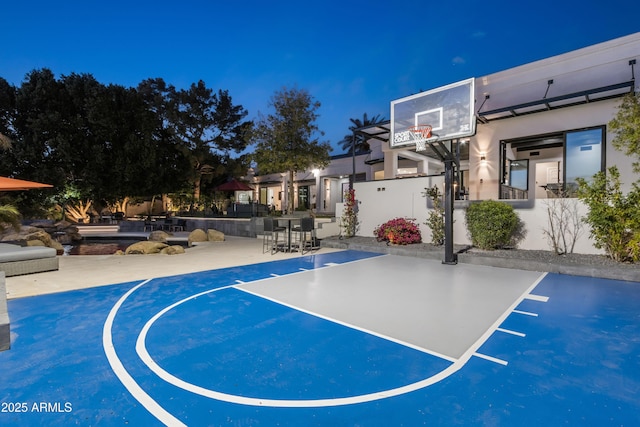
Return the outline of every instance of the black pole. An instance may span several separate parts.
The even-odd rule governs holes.
[[[350,177],[349,184],[349,190],[353,190],[354,186],[356,171],[355,151],[356,139],[356,134],[354,130],[352,137],[352,145],[351,149],[352,153],[352,173]]]
[[[454,200],[454,192],[453,177],[454,173],[453,166],[455,162],[453,159],[448,159],[444,161],[445,167],[445,199],[444,203],[445,217],[445,258],[442,264],[457,265],[457,254],[454,253],[453,236],[453,222]]]

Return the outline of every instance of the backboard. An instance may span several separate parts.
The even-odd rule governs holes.
[[[475,134],[476,126],[476,119],[474,111],[474,80],[473,78],[396,100],[391,102],[391,124],[390,147],[397,147],[415,145],[415,137],[409,128],[421,125],[432,125],[432,140],[444,141],[471,136]]]

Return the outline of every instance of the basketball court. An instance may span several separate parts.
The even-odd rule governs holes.
[[[0,354],[1,425],[153,425],[278,426],[513,425],[569,424],[592,425],[636,425],[640,420],[640,284],[461,264],[452,266],[436,261],[352,251],[343,251],[60,293],[9,300],[13,348]]]

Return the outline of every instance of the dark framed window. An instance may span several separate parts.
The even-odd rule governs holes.
[[[564,178],[565,190],[572,194],[577,187],[577,179],[582,178],[588,182],[592,181],[594,175],[599,172],[604,170],[606,163],[604,145],[604,127],[598,128],[567,132],[565,138],[564,161]]]
[[[500,199],[526,199],[556,197],[564,194],[573,195],[577,186],[577,177],[590,181],[597,172],[604,170],[606,166],[605,151],[605,126],[591,128],[579,129],[531,136],[501,141],[500,158]]]

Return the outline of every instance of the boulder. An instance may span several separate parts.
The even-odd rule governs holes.
[[[53,241],[51,237],[46,231],[39,229],[36,231],[28,234],[24,236],[24,240],[26,240],[28,245],[28,241],[35,240],[39,240],[44,243],[45,246],[50,247],[51,247],[52,241]]]
[[[0,241],[18,242],[24,245],[35,246],[33,245],[50,247],[55,249],[60,256],[65,252],[62,244],[68,244],[72,242],[81,240],[82,238],[78,231],[77,227],[73,226],[66,222],[62,222],[52,226],[49,222],[42,221],[35,224],[40,226],[22,226],[20,230],[16,231],[9,227],[0,237]],[[33,241],[39,241],[43,243],[42,245]],[[52,232],[55,236],[55,239],[51,237]],[[44,226],[49,226],[45,230]]]
[[[160,253],[168,255],[183,254],[185,253],[185,248],[179,245],[173,245],[162,249]]]
[[[188,239],[188,246],[191,247],[193,242],[204,242],[208,241],[208,236],[206,232],[201,229],[195,229],[189,234]]]
[[[225,236],[224,233],[214,229],[208,229],[207,231],[208,241],[217,242],[221,242],[225,240]]]
[[[165,243],[167,242],[168,237],[170,237],[170,234],[164,231],[160,230],[156,230],[156,231],[151,232],[148,238],[149,241],[153,241]]]
[[[58,255],[63,255],[64,253],[64,246],[59,242],[55,240],[52,240],[49,247],[56,249]]]
[[[41,229],[35,228],[36,231],[30,233],[22,236],[22,240],[24,240],[27,246],[44,246],[56,249],[58,255],[62,255],[64,252],[64,248],[61,243],[55,240],[45,231]]]
[[[42,230],[38,228],[29,226],[21,226],[20,230],[16,230],[11,227],[7,227],[4,232],[2,236],[2,241],[26,241],[25,236]]]
[[[42,230],[41,228],[30,226],[22,226],[19,231],[19,234],[24,235],[25,235],[37,232]]]
[[[133,244],[126,248],[125,254],[153,254],[160,253],[160,251],[168,246],[167,244],[161,242],[145,241],[141,241]]]

